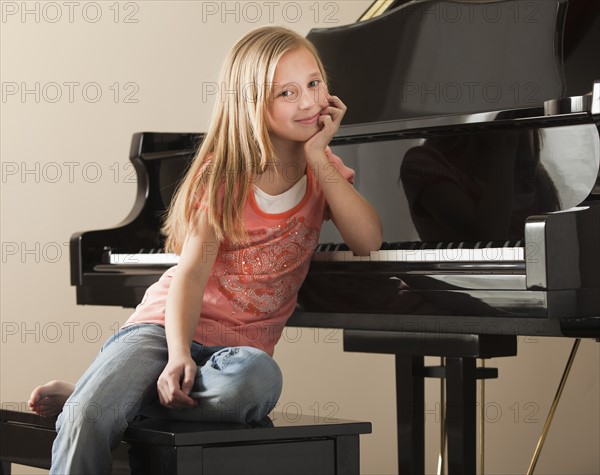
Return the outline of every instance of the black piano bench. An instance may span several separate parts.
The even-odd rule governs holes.
[[[300,416],[294,412],[293,416],[274,412],[271,418],[252,425],[183,422],[148,418],[130,424],[119,447],[113,453],[113,474],[137,473],[150,474],[186,474],[209,475],[254,474],[259,475],[312,474],[359,474],[359,435],[371,433],[371,423],[335,419],[330,421],[304,415]],[[2,409],[0,413],[0,475],[10,475],[11,463],[43,468],[50,468],[52,442],[55,438],[54,419],[41,417],[34,414]],[[129,454],[130,448],[140,466],[130,469]]]

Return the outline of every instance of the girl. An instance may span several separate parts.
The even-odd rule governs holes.
[[[55,381],[34,389],[29,402],[31,409],[40,414],[59,413],[51,473],[109,473],[112,451],[130,421],[140,412],[189,420],[247,422],[265,417],[273,408],[281,392],[281,372],[272,358],[274,346],[296,305],[297,292],[305,276],[324,219],[330,217],[351,249],[361,255],[380,248],[382,232],[380,219],[372,207],[349,184],[354,174],[327,148],[347,109],[340,99],[327,93],[325,72],[314,46],[300,35],[280,27],[262,27],[247,34],[230,50],[219,82],[225,93],[216,103],[209,131],[188,173],[173,200],[164,227],[167,249],[180,254],[180,261],[149,288],[143,300],[120,332],[111,337],[76,386]]]

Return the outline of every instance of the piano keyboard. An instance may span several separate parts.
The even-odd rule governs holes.
[[[414,242],[384,243],[379,251],[372,251],[369,256],[356,256],[349,250],[345,244],[320,244],[317,248],[313,257],[313,261],[320,262],[448,262],[493,262],[524,261],[524,250],[522,241],[491,241],[487,242],[432,243]]]
[[[504,262],[525,261],[523,241],[488,241],[490,242],[430,243],[414,242],[384,243],[380,250],[371,252],[369,256],[357,256],[344,244],[318,244],[312,259],[316,262],[469,262]],[[178,255],[159,251],[145,252],[141,251],[137,253],[120,253],[108,252],[108,258],[104,261],[111,265],[132,266],[169,266],[176,265],[180,259]]]

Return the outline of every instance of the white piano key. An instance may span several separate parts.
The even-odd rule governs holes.
[[[324,260],[330,262],[342,262],[349,261],[353,260],[354,256],[352,251],[327,251],[329,252],[317,253],[317,259],[315,260]],[[322,259],[320,259],[319,254],[325,254]]]

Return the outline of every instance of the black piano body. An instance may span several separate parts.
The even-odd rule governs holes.
[[[290,325],[382,330],[460,333],[600,337],[600,189],[598,183],[599,156],[600,84],[589,81],[590,94],[567,97],[562,44],[568,9],[566,0],[523,2],[513,0],[479,3],[418,0],[402,3],[377,18],[343,27],[311,31],[309,37],[320,51],[331,78],[332,88],[350,106],[345,123],[330,145],[357,173],[357,188],[377,207],[384,224],[385,246],[369,260],[352,258],[342,245],[319,246]],[[162,253],[161,221],[173,192],[202,139],[202,133],[140,133],[134,135],[130,156],[139,180],[135,205],[125,220],[114,228],[73,234],[70,245],[71,283],[76,287],[78,304],[136,306],[147,288],[176,260]],[[340,242],[331,226],[325,226],[321,242]],[[593,60],[585,74],[596,74]]]

